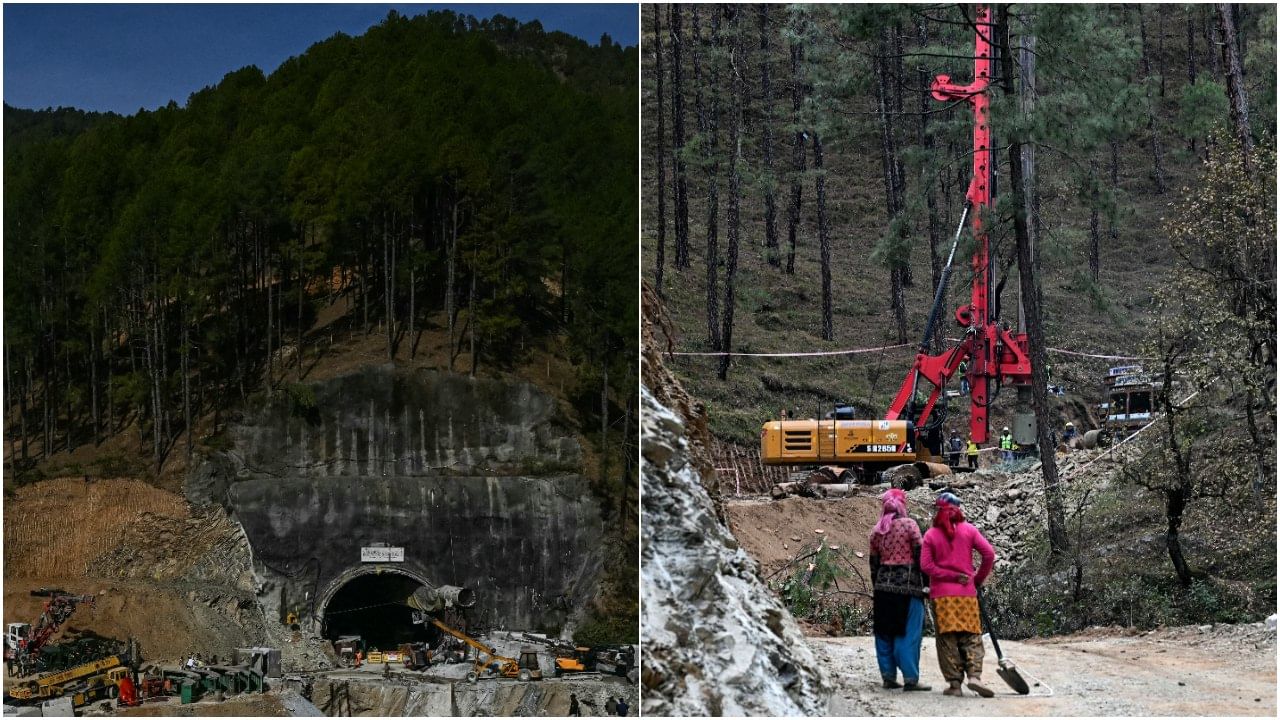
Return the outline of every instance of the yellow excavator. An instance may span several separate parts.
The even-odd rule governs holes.
[[[837,407],[828,418],[816,420],[776,420],[765,423],[761,431],[761,458],[766,465],[804,465],[837,466],[857,474],[862,481],[871,481],[874,472],[898,465],[920,461],[935,461],[933,455],[925,448],[916,446],[915,429],[909,420],[855,420],[851,409]]]
[[[517,679],[521,681],[542,680],[542,674],[538,661],[537,652],[531,649],[522,649],[519,660],[497,654],[496,650],[447,625],[435,617],[430,619],[431,624],[475,649],[477,654],[473,669],[465,676],[468,682],[475,683],[478,679],[500,677]]]

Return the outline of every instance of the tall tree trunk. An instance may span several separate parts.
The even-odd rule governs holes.
[[[767,261],[772,266],[777,267],[781,264],[776,217],[776,187],[773,175],[773,102],[769,73],[769,4],[759,4],[758,9],[760,55],[759,56],[762,109],[760,121],[762,133],[761,138],[764,172],[765,228],[765,244]]]
[[[602,361],[601,408],[601,449],[600,462],[601,476],[600,480],[602,487],[607,487],[609,458],[608,443],[609,406],[608,395],[609,388],[608,379],[608,353],[601,353]]]
[[[1096,162],[1090,158],[1089,167],[1089,180],[1091,187],[1089,203],[1090,207],[1090,240],[1088,252],[1088,266],[1090,276],[1094,283],[1099,283],[1100,265],[1100,234],[1099,211],[1099,193],[1096,176],[1097,169]]]
[[[889,117],[893,110],[895,100],[891,91],[892,80],[889,76],[889,61],[887,57],[891,51],[889,32],[886,28],[882,33],[875,65],[877,85],[877,105],[880,118],[882,173],[885,189],[887,217],[890,226],[897,235],[893,245],[885,257],[890,283],[889,293],[899,344],[907,341],[905,298],[904,288],[907,284],[903,271],[904,262],[899,255],[900,250],[898,243],[905,243],[906,223],[898,222],[901,205],[901,186],[899,175],[900,166],[895,147],[895,138]]]
[[[1184,556],[1180,542],[1180,529],[1187,500],[1191,497],[1193,478],[1191,464],[1190,449],[1184,452],[1178,436],[1176,420],[1181,408],[1172,400],[1171,388],[1173,384],[1174,372],[1172,356],[1166,352],[1164,359],[1164,368],[1166,381],[1158,395],[1159,403],[1164,409],[1166,437],[1174,465],[1174,484],[1159,488],[1166,498],[1166,548],[1180,585],[1185,588],[1191,585],[1193,574]]]
[[[476,287],[478,271],[476,264],[475,249],[473,248],[472,266],[468,302],[468,323],[470,347],[470,362],[469,375],[475,378],[478,362],[478,349],[476,337],[478,322],[476,303]]]
[[[683,154],[686,140],[683,77],[683,56],[682,11],[680,4],[673,3],[668,6],[670,13],[670,36],[672,48],[672,78],[673,148],[675,179],[675,215],[676,248],[675,269],[684,271],[689,265],[688,241],[689,229],[686,161]]]
[[[458,203],[455,186],[451,209],[452,221],[452,227],[446,254],[447,259],[446,294],[445,300],[448,331],[448,368],[449,372],[454,372],[454,365],[456,337],[456,290],[455,286],[456,278],[456,253],[458,229]]]
[[[1149,84],[1151,73],[1150,52],[1148,48],[1144,8],[1139,4],[1138,9],[1141,43],[1141,54],[1144,77],[1144,93],[1148,107],[1148,120],[1147,127],[1149,131],[1153,161],[1153,175],[1156,185],[1156,192],[1162,195],[1165,191],[1165,182],[1159,133],[1157,124],[1158,116],[1158,101],[1152,99]]]
[[[798,227],[801,220],[802,188],[802,180],[806,164],[806,144],[804,133],[801,129],[800,114],[804,91],[800,70],[800,63],[803,50],[799,42],[793,41],[790,44],[791,78],[792,122],[795,127],[792,144],[792,174],[790,200],[788,207],[788,232],[789,246],[786,267],[786,274],[794,274]]]
[[[189,358],[190,352],[189,323],[187,315],[187,306],[184,302],[181,312],[182,333],[181,342],[181,368],[183,388],[183,418],[186,441],[185,446],[185,457],[186,467],[190,470],[193,457],[193,443],[194,429],[192,419],[190,387],[190,367]]]
[[[91,374],[90,380],[91,392],[91,420],[93,432],[93,442],[95,447],[99,446],[101,438],[100,427],[98,367],[100,359],[100,344],[97,339],[96,330],[96,312],[90,328],[89,336],[90,342],[90,349],[89,358]]]
[[[904,67],[901,27],[896,22],[889,30],[889,47],[892,51],[892,63],[891,68],[893,81],[892,112],[895,117],[901,117],[904,109],[903,94],[905,72]],[[893,141],[894,155],[894,173],[897,214],[902,214],[905,209],[905,170],[901,155],[895,151],[898,146],[897,127],[898,123],[892,123],[889,129]],[[905,245],[902,258],[898,267],[901,283],[904,287],[911,287],[913,283],[912,271],[910,259],[911,246],[907,239],[908,229],[903,225],[902,235]],[[904,326],[905,324],[905,298],[904,300]]]
[[[1213,80],[1218,81],[1222,80],[1222,70],[1221,61],[1222,53],[1221,42],[1215,7],[1210,5],[1202,6],[1204,10],[1203,22],[1205,28],[1204,32],[1207,48],[1207,64]]]
[[[1189,6],[1185,11],[1186,23],[1186,57],[1188,85],[1194,85],[1197,78],[1196,53],[1195,40],[1196,36],[1195,29],[1195,9]],[[1196,137],[1191,137],[1188,142],[1188,147],[1192,153],[1196,153]]]
[[[383,288],[387,363],[394,365],[394,329],[395,325],[393,276],[394,271],[390,245],[386,211],[383,209],[381,216],[382,221],[383,261]],[[298,321],[301,325],[301,317]]]
[[[660,7],[656,2],[652,7],[654,24],[657,115],[657,143],[656,154],[657,176],[657,231],[655,289],[660,297],[664,297],[663,276],[665,263],[666,229],[666,190],[665,129],[665,117],[663,83],[663,58]]]
[[[1041,268],[1041,242],[1042,226],[1040,209],[1041,205],[1041,197],[1039,189],[1035,148],[1035,143],[1023,144],[1023,178],[1026,203],[1025,211],[1029,221],[1033,264],[1038,274]],[[1019,62],[1020,83],[1019,88],[1021,109],[1025,117],[1034,114],[1037,94],[1036,77],[1036,36],[1028,32],[1020,37]],[[1034,20],[1033,16],[1027,16],[1026,21],[1030,26]]]
[[[1246,174],[1251,174],[1251,157],[1253,142],[1249,126],[1247,95],[1244,82],[1240,48],[1237,38],[1237,29],[1231,4],[1215,4],[1218,27],[1222,41],[1222,58],[1226,76],[1231,121],[1236,141],[1239,145],[1243,167]]]
[[[1040,449],[1041,468],[1044,481],[1051,563],[1064,557],[1069,546],[1062,496],[1051,434],[1051,423],[1056,416],[1051,415],[1048,399],[1047,356],[1042,326],[1041,293],[1039,278],[1034,269],[1030,244],[1030,235],[1026,216],[1022,172],[1022,137],[1014,131],[1008,139],[1009,185],[1013,196],[1014,232],[1016,240],[1020,280],[1023,290],[1032,378],[1033,403],[1037,424],[1037,445]],[[1013,96],[1015,72],[1007,5],[999,5],[997,15],[998,28],[994,34],[1003,45],[1001,55],[1003,88],[1007,96]]]
[[[920,180],[925,190],[931,277],[931,286],[936,294],[941,281],[943,261],[939,253],[939,245],[943,242],[932,174],[933,166],[927,160],[923,166]],[[928,130],[929,94],[923,90],[930,88],[931,80],[929,71],[922,59],[916,71],[920,82],[917,144],[924,149],[925,156],[932,159],[935,154],[935,140]],[[933,352],[940,353],[943,348],[943,323],[937,323],[931,342]],[[922,18],[917,22],[917,40],[920,47],[926,47],[928,43],[928,34],[926,21]],[[941,301],[945,308],[946,300],[945,291]]]
[[[743,109],[746,90],[743,73],[747,63],[744,54],[742,8],[731,5],[727,19],[731,19],[733,44],[730,57],[732,78],[733,96],[728,147],[730,153],[729,178],[729,200],[727,237],[728,251],[725,279],[725,295],[722,327],[723,339],[720,346],[726,354],[720,357],[718,376],[721,381],[726,379],[731,359],[732,339],[735,305],[735,281],[739,248],[741,185],[740,169],[742,156],[741,137]]]
[[[719,171],[718,152],[719,76],[719,58],[713,54],[710,60],[710,81],[707,87],[711,94],[709,111],[704,107],[701,91],[696,98],[705,140],[706,152],[707,197],[706,246],[706,310],[708,343],[714,350],[719,350],[721,338],[719,329],[718,282],[719,253],[718,246],[718,177]],[[711,6],[711,26],[709,42],[712,48],[720,47],[720,20],[721,6]],[[695,38],[701,44],[696,5],[694,11],[694,24]],[[699,50],[695,55],[695,76],[700,75]]]
[[[834,337],[832,309],[832,299],[829,232],[825,201],[825,174],[823,168],[823,151],[819,133],[812,131],[813,145],[816,207],[818,224],[821,271],[822,309],[822,339],[831,341]]]
[[[267,305],[266,336],[267,367],[266,380],[266,389],[269,398],[271,396],[274,383],[274,356],[273,341],[274,333],[273,328],[274,324],[273,281],[273,273],[268,265],[268,271],[265,281],[267,293],[266,299]]]

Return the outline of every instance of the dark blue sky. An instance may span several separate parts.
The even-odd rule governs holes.
[[[604,32],[623,45],[637,44],[637,5],[474,4],[210,5],[201,4],[97,5],[80,4],[48,5],[5,4],[3,8],[4,34],[4,102],[17,107],[34,108],[65,106],[127,114],[162,106],[172,99],[183,105],[190,93],[219,81],[227,72],[252,64],[269,74],[286,58],[302,53],[311,45],[340,31],[356,36],[383,19],[391,7],[408,16],[443,7],[483,18],[500,13],[524,21],[539,20],[545,29],[565,31],[596,45]]]

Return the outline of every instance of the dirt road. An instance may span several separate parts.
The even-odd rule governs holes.
[[[1013,658],[1033,685],[1031,696],[1017,696],[995,674],[995,656],[988,641],[984,679],[997,693],[995,698],[983,700],[967,690],[964,699],[941,696],[945,684],[938,669],[932,638],[925,638],[921,661],[923,681],[934,688],[930,693],[906,693],[880,688],[872,637],[810,638],[815,650],[826,660],[837,685],[829,713],[835,716],[927,716],[931,715],[1004,716],[1056,715],[1061,716],[1146,716],[1240,715],[1276,716],[1276,634],[1259,625],[1173,628],[1138,635],[1116,630],[1101,630],[1052,639],[1000,643],[1007,656]]]

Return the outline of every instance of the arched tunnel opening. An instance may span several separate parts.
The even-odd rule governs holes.
[[[419,642],[438,643],[441,633],[436,627],[428,623],[418,624],[413,623],[414,611],[407,603],[408,598],[425,585],[409,576],[397,573],[371,573],[357,576],[347,582],[336,591],[325,607],[323,613],[324,637],[331,641],[347,636],[361,636],[366,648],[388,650],[398,648],[401,644]]]

